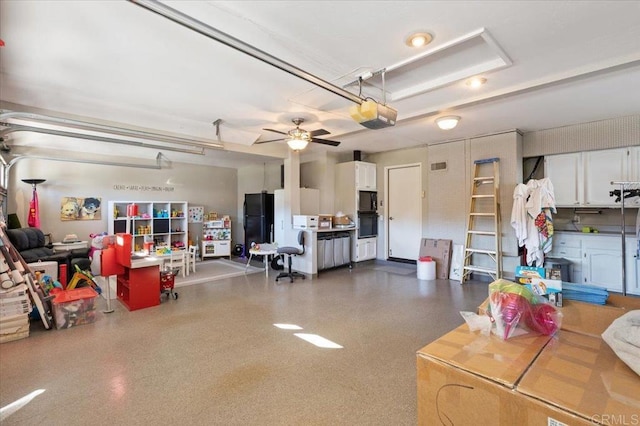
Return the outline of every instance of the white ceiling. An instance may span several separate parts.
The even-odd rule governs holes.
[[[529,131],[640,113],[640,1],[631,1],[237,1],[172,1],[163,3],[237,39],[341,88],[367,71],[396,68],[388,73],[387,102],[399,112],[396,126],[381,130],[367,130],[349,117],[351,101],[179,25],[129,1],[57,1],[37,2],[5,0],[0,2],[0,37],[6,45],[0,48],[0,96],[4,108],[46,112],[53,115],[209,140],[218,140],[212,122],[221,118],[220,137],[227,152],[208,149],[205,156],[162,152],[173,161],[237,166],[288,155],[285,142],[251,145],[258,139],[275,139],[278,135],[262,129],[291,130],[294,116],[307,119],[302,127],[308,130],[323,128],[331,133],[324,138],[343,142],[336,148],[311,143],[306,153],[359,151],[373,153],[516,128]],[[113,153],[113,144],[78,142],[66,138],[12,133],[9,142],[16,152],[36,154],[43,148],[90,150],[106,155]],[[417,49],[406,46],[403,38],[415,30],[429,31],[435,37],[429,46]],[[453,114],[463,117],[456,129],[444,132],[434,125],[436,117]],[[119,155],[153,159],[158,151],[126,146]],[[464,76],[477,74],[489,80],[477,91],[464,85]],[[382,100],[379,78],[370,80],[378,88],[365,84],[363,94]],[[407,66],[398,66],[421,55],[421,59]],[[346,89],[357,94],[357,85]],[[449,46],[469,38],[455,47]]]

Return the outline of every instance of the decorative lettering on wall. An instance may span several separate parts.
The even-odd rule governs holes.
[[[112,189],[119,191],[125,191],[148,192],[172,192],[176,189],[172,186],[162,186],[146,185],[124,184],[114,184]]]

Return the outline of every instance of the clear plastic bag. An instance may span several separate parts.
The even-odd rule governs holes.
[[[489,309],[488,314],[494,321],[496,328],[496,333],[504,340],[513,337],[518,327],[545,335],[553,335],[560,327],[562,314],[544,298],[535,294],[524,286],[507,280],[499,279],[489,285]]]

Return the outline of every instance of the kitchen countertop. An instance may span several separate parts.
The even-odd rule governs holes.
[[[351,226],[353,227],[345,228],[322,228],[315,230],[311,230],[319,233],[326,232],[345,232],[354,231],[358,228],[355,226]]]
[[[553,231],[557,234],[583,235],[584,236],[622,236],[622,233],[620,232],[605,231],[594,233],[586,233],[581,231],[565,230],[557,230],[557,229]],[[635,238],[635,234],[630,232],[626,233],[626,238]]]

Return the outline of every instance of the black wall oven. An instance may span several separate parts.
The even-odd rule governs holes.
[[[378,216],[376,212],[358,212],[358,238],[376,237],[378,233]]]

